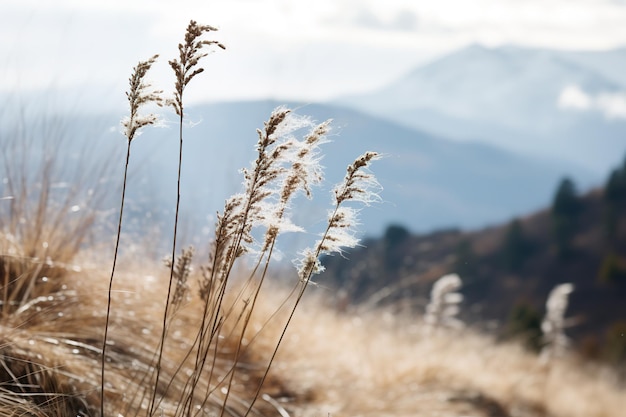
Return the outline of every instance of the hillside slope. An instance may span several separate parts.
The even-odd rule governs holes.
[[[558,234],[555,214],[550,210],[543,210],[508,223],[471,232],[452,229],[424,235],[412,235],[400,226],[390,227],[383,238],[369,240],[360,248],[346,255],[346,259],[335,257],[325,259],[326,271],[319,281],[325,285],[343,290],[343,294],[362,308],[392,303],[414,312],[423,312],[434,280],[447,273],[458,272],[464,282],[462,313],[464,320],[504,336],[521,336],[535,349],[541,344],[539,327],[548,293],[559,283],[572,282],[575,287],[568,310],[572,327],[565,332],[574,338],[576,348],[587,356],[615,361],[626,361],[626,340],[622,337],[626,329],[626,211],[623,205],[609,205],[602,190],[596,190],[579,198],[579,209],[568,227],[567,234]]]

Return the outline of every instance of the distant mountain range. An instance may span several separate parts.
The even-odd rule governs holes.
[[[550,199],[560,178],[569,173],[581,184],[588,184],[592,175],[571,164],[522,156],[487,144],[451,141],[351,109],[321,104],[287,103],[297,111],[319,121],[333,118],[332,142],[324,146],[323,165],[327,167],[326,182],[316,193],[316,200],[308,206],[306,201],[299,202],[295,211],[296,219],[309,230],[319,229],[324,223],[332,186],[342,180],[347,166],[359,155],[368,150],[380,151],[385,157],[373,165],[372,169],[383,187],[381,195],[383,202],[362,210],[361,232],[368,235],[380,235],[390,223],[399,223],[417,232],[450,227],[474,228],[506,220],[515,215],[520,215],[545,205]],[[254,157],[254,148],[257,138],[255,130],[262,127],[274,108],[284,103],[267,101],[207,104],[189,107],[188,127],[185,131],[182,202],[183,223],[191,233],[212,228],[215,212],[222,209],[224,200],[233,193],[239,191],[242,178],[238,169],[249,166]],[[178,146],[177,130],[173,128],[150,128],[133,142],[127,207],[135,220],[145,218],[150,222],[158,219],[167,224],[173,217]],[[86,142],[103,144],[94,156],[110,154],[113,148],[122,155],[126,145],[118,127],[119,116],[102,115],[94,118],[76,117],[57,123],[67,127],[67,135],[78,139],[77,147],[84,147]],[[112,177],[121,180],[124,158],[120,157],[112,162]],[[114,194],[109,207],[116,207],[118,197]]]
[[[404,125],[458,140],[473,140],[493,144],[503,148],[543,157],[552,157],[568,160],[602,175],[613,165],[619,162],[626,149],[626,65],[626,49],[597,52],[570,52],[507,46],[490,49],[477,45],[473,45],[416,69],[397,81],[375,92],[340,98],[337,102]]]
[[[189,106],[185,138],[182,203],[183,225],[192,233],[211,230],[216,210],[221,210],[226,197],[239,190],[242,179],[238,170],[253,161],[257,127],[261,128],[274,108],[284,103],[317,120],[333,119],[332,143],[325,145],[323,164],[328,168],[326,184],[317,192],[317,200],[311,205],[297,207],[296,218],[310,230],[322,226],[330,199],[329,189],[343,178],[346,166],[360,153],[373,149],[386,155],[372,167],[384,189],[381,203],[362,211],[361,233],[378,236],[390,223],[399,223],[418,233],[449,227],[476,228],[504,221],[548,205],[561,177],[570,176],[582,190],[599,184],[609,167],[616,165],[626,152],[626,119],[622,119],[619,101],[626,82],[626,75],[615,68],[626,61],[626,49],[592,54],[505,47],[494,49],[472,46],[417,69],[383,90],[324,104],[285,103],[274,101],[227,102]],[[168,223],[173,217],[178,142],[176,128],[148,129],[132,146],[128,209],[133,218]],[[55,117],[56,131],[77,140],[76,149],[98,143],[103,144],[95,155],[100,158],[113,150],[123,153],[125,145],[119,127],[120,115],[103,114],[87,116],[65,111]],[[30,134],[49,141],[50,131],[42,122],[21,121]],[[114,180],[123,172],[123,157],[111,162]],[[4,111],[2,125],[6,132],[16,118]],[[609,109],[614,110],[613,118],[606,117]],[[110,207],[116,207],[116,197],[112,197]]]

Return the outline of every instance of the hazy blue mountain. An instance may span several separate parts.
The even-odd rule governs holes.
[[[594,70],[608,79],[614,82],[621,84],[622,87],[626,87],[626,71],[623,70],[626,68],[626,47],[603,51],[563,51],[562,55],[567,59]]]
[[[486,144],[454,142],[345,108],[324,105],[291,103],[298,113],[308,115],[319,122],[332,117],[334,128],[330,143],[324,146],[323,164],[327,167],[326,184],[317,193],[317,200],[313,205],[297,211],[298,216],[321,226],[330,202],[330,188],[343,178],[347,166],[359,155],[367,150],[377,150],[386,156],[374,164],[373,169],[384,189],[382,193],[383,202],[363,210],[361,231],[370,234],[380,234],[389,223],[401,223],[418,232],[451,226],[474,227],[505,220],[514,215],[521,215],[548,203],[560,177],[570,173],[582,186],[588,186],[593,175],[572,165],[517,155]],[[198,222],[210,228],[215,211],[222,209],[224,200],[239,189],[242,179],[237,169],[250,165],[255,156],[256,131],[280,103],[268,101],[207,104],[189,108],[189,125],[185,130],[182,209],[194,232],[198,230]],[[129,207],[137,213],[155,218],[169,219],[174,205],[178,145],[177,130],[173,122],[169,127],[149,129],[133,143],[131,158],[131,175],[128,191],[130,198]],[[87,137],[122,156],[125,149],[124,139],[119,132],[117,116],[103,116],[96,120],[82,119],[65,125],[74,127],[73,136],[81,137],[80,130],[92,132]],[[112,178],[122,173],[123,157],[118,157],[113,163]],[[108,152],[100,147],[97,156]]]
[[[626,59],[626,49],[602,52],[566,52],[508,46],[492,49],[473,45],[418,68],[390,85],[374,92],[342,98],[338,102],[405,125],[459,140],[478,140],[509,149],[535,155],[564,158],[602,174],[619,161],[626,150],[626,108],[620,110],[620,98],[626,101],[626,76],[623,70]],[[606,116],[609,107],[621,112],[622,118]]]
[[[311,230],[316,230],[323,226],[331,200],[330,188],[343,179],[347,166],[359,155],[367,150],[375,150],[384,154],[384,158],[374,164],[373,170],[384,189],[381,196],[384,201],[362,211],[361,233],[380,234],[390,223],[400,223],[417,232],[456,226],[473,228],[506,220],[544,206],[548,203],[560,178],[569,173],[583,186],[587,186],[592,175],[571,165],[517,155],[486,144],[454,142],[349,109],[327,105],[291,103],[298,113],[308,115],[318,121],[333,118],[332,142],[325,145],[323,163],[327,168],[325,185],[316,192],[316,200],[310,205],[298,204],[295,212],[297,220]],[[256,131],[280,103],[268,101],[207,104],[190,107],[188,121],[185,131],[182,202],[182,227],[190,234],[207,233],[212,226],[215,212],[222,209],[224,200],[239,189],[242,179],[239,169],[249,165],[255,156]],[[169,226],[173,215],[178,145],[174,116],[166,128],[149,128],[132,145],[128,208],[130,216],[141,231],[142,219],[158,220]],[[101,159],[115,150],[117,157],[110,162],[110,175],[102,180],[111,186],[120,183],[123,169],[125,142],[120,132],[118,115],[104,115],[98,118],[76,118],[69,122],[56,122],[66,127],[66,135],[76,139]],[[119,197],[114,193],[107,206],[114,212]]]

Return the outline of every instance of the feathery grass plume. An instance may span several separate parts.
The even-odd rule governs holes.
[[[546,313],[542,322],[541,327],[543,334],[543,339],[544,345],[540,355],[540,359],[542,363],[546,364],[554,357],[563,354],[569,345],[569,341],[564,331],[566,327],[565,313],[569,302],[569,295],[574,289],[574,285],[570,283],[564,283],[553,288],[548,297],[546,304]]]
[[[175,312],[187,298],[189,291],[188,279],[193,269],[191,263],[193,258],[194,252],[193,246],[189,246],[188,248],[182,250],[182,253],[176,259],[174,267],[174,277],[176,281],[175,289],[170,302],[172,306],[173,312]],[[171,258],[166,258],[163,262],[168,269],[172,267],[172,262]]]
[[[312,130],[298,146],[297,152],[292,162],[287,176],[285,177],[273,215],[268,223],[262,251],[272,248],[280,231],[297,231],[302,230],[291,223],[285,215],[289,207],[289,202],[299,191],[303,192],[308,199],[312,198],[311,185],[319,185],[324,177],[320,165],[319,146],[328,142],[327,135],[330,130],[331,121],[328,120],[316,126]]]
[[[354,235],[353,229],[358,223],[358,209],[341,205],[347,202],[359,202],[365,205],[375,202],[380,201],[379,192],[381,188],[374,175],[369,172],[368,168],[372,161],[380,159],[380,155],[375,152],[366,152],[349,165],[344,180],[333,189],[333,203],[334,207],[329,213],[327,228],[313,248],[309,248],[304,250],[300,259],[296,261],[301,282],[308,283],[312,275],[321,273],[324,269],[318,259],[322,255],[343,252],[343,248],[353,248],[358,244],[358,240]]]
[[[301,189],[310,195],[310,184],[315,184],[321,180],[316,148],[323,140],[328,129],[327,122],[313,128],[302,142],[295,137],[295,132],[314,125],[309,118],[295,115],[288,108],[280,107],[273,111],[268,121],[264,123],[264,130],[258,130],[257,155],[251,169],[244,169],[244,192],[228,198],[223,213],[219,214],[209,264],[202,267],[202,279],[200,283],[200,295],[204,303],[204,311],[199,333],[199,345],[196,354],[197,369],[189,382],[190,392],[182,401],[191,407],[190,399],[194,394],[200,373],[204,368],[208,357],[217,355],[220,330],[224,319],[232,313],[233,305],[224,310],[222,306],[227,284],[236,260],[244,254],[252,252],[251,245],[255,244],[252,234],[253,228],[261,226],[267,227],[265,242],[260,251],[254,253],[258,256],[255,266],[235,300],[243,300],[243,305],[239,311],[236,323],[241,323],[240,334],[232,362],[236,365],[242,352],[244,336],[259,293],[264,280],[273,250],[273,243],[280,232],[287,230],[297,230],[285,216],[290,198]],[[225,410],[236,369],[233,365],[227,384],[222,410]],[[254,278],[264,259],[265,263],[259,281]],[[248,293],[244,300],[244,292]]]
[[[174,99],[168,100],[168,104],[174,107],[176,114],[182,117],[184,109],[183,106],[183,94],[186,87],[193,78],[205,70],[201,67],[196,67],[201,59],[209,54],[201,51],[203,47],[215,45],[225,50],[225,46],[217,41],[200,39],[206,33],[219,30],[217,28],[207,25],[199,25],[192,19],[186,28],[185,40],[184,44],[178,44],[179,54],[179,59],[170,60],[169,63],[175,74],[176,78]]]
[[[197,75],[203,72],[204,68],[198,66],[200,60],[209,54],[203,51],[204,47],[215,45],[225,50],[225,46],[216,41],[201,39],[205,33],[216,31],[217,28],[207,25],[199,25],[192,19],[187,27],[184,43],[178,44],[179,58],[170,60],[169,64],[175,75],[176,79],[173,99],[167,100],[167,104],[172,106],[179,117],[179,151],[177,181],[177,192],[171,258],[175,259],[178,228],[181,192],[181,176],[183,152],[184,92],[190,81]],[[155,382],[148,412],[148,416],[154,416],[157,391],[161,370],[161,365],[168,324],[169,305],[174,278],[174,263],[172,263],[170,269],[169,285],[163,317],[161,340],[155,366]]]
[[[130,115],[122,120],[122,124],[127,141],[127,148],[119,213],[117,233],[110,279],[109,281],[107,307],[102,347],[101,370],[101,416],[104,416],[104,401],[106,349],[111,307],[112,289],[118,255],[122,224],[131,146],[132,141],[140,132],[143,127],[156,124],[159,119],[157,115],[151,113],[145,114],[140,114],[140,110],[145,106],[151,104],[162,105],[161,91],[152,89],[150,84],[144,79],[159,55],[155,55],[149,59],[138,63],[129,79],[129,91],[125,92],[129,103]]]
[[[441,277],[435,282],[431,291],[430,301],[426,308],[426,314],[424,320],[427,325],[428,331],[432,331],[440,326],[445,326],[457,328],[463,327],[463,323],[455,317],[459,313],[459,308],[458,304],[463,301],[463,295],[456,291],[461,288],[462,284],[460,277],[456,274],[449,274]]]
[[[267,376],[288,328],[294,316],[296,310],[311,280],[312,275],[321,273],[324,269],[319,259],[322,254],[342,253],[344,247],[353,248],[358,244],[358,240],[351,231],[357,224],[358,209],[343,206],[344,203],[359,202],[366,205],[380,200],[378,193],[382,188],[374,176],[368,169],[371,163],[381,157],[377,152],[369,151],[358,157],[348,168],[344,180],[333,188],[333,204],[334,208],[330,210],[326,229],[314,246],[303,251],[300,258],[295,261],[299,278],[296,298],[287,318],[254,396],[245,415],[250,413],[260,393],[261,388]]]
[[[319,146],[327,141],[326,136],[329,130],[330,120],[315,126],[307,135],[303,141],[294,141],[290,133],[303,127],[312,124],[308,118],[296,118],[291,112],[280,125],[281,129],[273,133],[283,137],[283,147],[278,143],[274,150],[281,149],[284,156],[281,161],[277,158],[272,158],[277,166],[273,171],[277,174],[272,180],[283,185],[279,188],[271,187],[266,199],[271,201],[265,212],[273,213],[268,216],[258,216],[256,221],[266,226],[265,240],[258,256],[257,262],[247,282],[251,284],[257,270],[265,258],[265,263],[259,280],[253,284],[252,294],[244,304],[245,313],[242,317],[242,324],[234,359],[235,363],[239,361],[243,340],[268,270],[278,235],[282,232],[303,230],[292,223],[287,212],[290,199],[302,191],[310,200],[312,196],[311,185],[318,185],[323,179],[319,155]],[[227,393],[224,400],[222,414],[225,407],[235,374],[236,368],[233,367],[227,387]],[[280,167],[280,162],[292,165],[288,168]],[[259,131],[260,143],[265,139]]]
[[[163,90],[153,90],[151,84],[145,80],[147,73],[155,62],[159,55],[155,55],[146,61],[140,61],[137,66],[133,68],[133,73],[129,79],[129,83],[130,87],[126,94],[130,107],[130,115],[122,120],[122,125],[124,128],[124,134],[130,144],[142,127],[156,124],[160,118],[154,113],[142,114],[139,113],[142,107],[151,104],[156,104],[160,106],[163,104],[162,94]]]
[[[228,276],[237,258],[250,251],[254,241],[252,234],[253,228],[259,226],[288,229],[286,222],[280,223],[291,197],[301,185],[310,193],[307,183],[320,182],[320,170],[313,156],[307,158],[307,154],[316,155],[315,145],[321,140],[322,131],[310,133],[303,143],[295,139],[294,132],[313,124],[309,119],[292,114],[291,110],[284,107],[278,107],[272,113],[268,121],[264,123],[264,131],[257,130],[258,140],[256,145],[257,156],[251,169],[243,169],[244,181],[244,193],[232,195],[227,201],[222,215],[218,217],[215,244],[220,250],[215,253],[214,264],[219,265],[219,269],[212,268],[214,274],[220,274],[223,279]],[[294,165],[303,172],[294,174]],[[302,177],[310,174],[311,178]]]

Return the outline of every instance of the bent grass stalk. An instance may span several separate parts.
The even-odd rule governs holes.
[[[334,188],[334,207],[328,219],[327,227],[321,238],[312,249],[305,249],[298,272],[300,279],[298,284],[300,287],[297,296],[273,350],[260,382],[252,400],[244,416],[248,416],[252,410],[257,399],[288,328],[308,286],[313,275],[321,273],[323,269],[319,259],[322,254],[341,253],[344,247],[355,247],[358,242],[348,231],[356,225],[357,210],[341,205],[349,201],[356,201],[366,204],[379,200],[378,194],[373,189],[380,186],[371,173],[365,171],[372,161],[381,158],[377,152],[366,152],[354,161],[347,169],[347,174],[342,183]]]
[[[281,188],[272,191],[279,196],[274,213],[270,219],[262,218],[263,221],[269,221],[265,235],[265,240],[257,261],[246,283],[251,283],[257,271],[265,259],[260,279],[253,291],[251,302],[245,304],[246,311],[239,337],[237,339],[237,345],[233,363],[238,363],[242,348],[243,341],[262,286],[266,278],[270,262],[281,227],[289,229],[298,230],[285,216],[291,198],[300,191],[304,192],[309,200],[312,196],[310,185],[320,183],[322,179],[321,170],[317,156],[317,150],[320,145],[326,142],[326,136],[329,130],[330,120],[317,126],[308,134],[303,142],[291,145],[296,151],[295,156],[288,159],[291,163],[290,168],[284,171],[285,177]],[[231,370],[221,413],[223,415],[231,388],[236,370],[234,365]],[[268,139],[267,130],[264,138],[259,132],[260,144]],[[277,149],[288,150],[285,146],[277,146]],[[274,170],[274,174],[278,174],[279,170]]]
[[[216,335],[220,334],[224,319],[232,315],[237,304],[251,285],[264,259],[266,263],[262,276],[251,291],[251,295],[243,301],[243,305],[234,323],[235,328],[242,321],[241,336],[234,339],[237,344],[232,367],[227,373],[228,380],[226,393],[221,409],[225,410],[237,365],[242,351],[243,336],[247,328],[266,274],[271,253],[269,240],[277,238],[279,228],[296,229],[289,221],[283,221],[289,198],[298,191],[300,182],[309,196],[308,183],[315,183],[321,180],[315,158],[317,145],[322,142],[327,129],[327,122],[312,130],[303,142],[297,141],[291,132],[313,124],[307,119],[294,116],[289,109],[277,108],[265,124],[264,132],[258,131],[257,157],[251,171],[244,170],[245,194],[232,196],[226,203],[223,214],[219,215],[209,264],[202,267],[203,279],[200,283],[200,298],[205,301],[199,333],[194,372],[185,384],[188,389],[179,402],[191,413],[191,401],[208,358],[210,349],[214,350],[208,381],[212,381],[219,340]],[[230,308],[222,314],[226,287],[236,259],[249,251],[248,246],[253,243],[251,229],[272,220],[273,226],[268,226],[266,242],[258,255],[256,264]],[[204,397],[205,403],[213,389],[209,388]],[[265,213],[275,211],[273,218]],[[282,188],[274,185],[283,181]],[[313,173],[310,178],[303,178],[309,173]],[[275,204],[277,209],[268,208]],[[232,333],[225,338],[232,339]],[[268,200],[277,202],[267,204]],[[216,387],[226,380],[222,379]],[[292,168],[285,168],[290,163]]]

